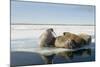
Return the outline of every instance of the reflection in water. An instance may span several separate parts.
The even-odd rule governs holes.
[[[83,57],[91,56],[91,49],[80,49],[82,50],[72,51],[67,51],[59,52],[59,53],[47,56],[44,55],[43,57],[47,64],[52,64],[56,62],[56,61],[59,62],[63,62],[63,63],[66,62],[73,62],[73,58],[79,56],[85,58]],[[62,61],[60,60],[58,61],[56,60],[61,59],[62,59]],[[57,59],[57,57],[58,57],[58,58]]]
[[[49,54],[48,52],[46,53],[42,53],[44,54],[33,52],[19,51],[12,51],[11,54],[11,67],[16,66],[22,66],[31,65],[35,65],[50,64],[64,63],[79,62],[90,61],[94,61],[95,60],[94,49],[88,49],[90,48],[86,49],[82,49],[75,51],[64,51],[56,52]]]
[[[44,60],[46,64],[52,64],[52,61],[55,56],[55,54],[51,54],[53,55],[47,55],[49,56],[43,55],[42,57]]]

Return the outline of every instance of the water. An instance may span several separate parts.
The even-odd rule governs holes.
[[[11,65],[18,66],[32,65],[49,64],[66,63],[79,62],[90,61],[94,61],[95,59],[95,41],[94,41],[95,39],[94,34],[95,36],[94,30],[94,26],[69,26],[63,25],[65,26],[57,25],[11,25]],[[38,43],[40,34],[48,28],[53,28],[57,35],[57,36],[62,35],[63,32],[71,32],[77,34],[79,34],[81,32],[86,33],[92,36],[92,41],[91,45],[88,46],[78,50],[70,50],[64,49],[52,48],[48,48],[40,49]]]

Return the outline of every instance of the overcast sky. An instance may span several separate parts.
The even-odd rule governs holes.
[[[77,5],[59,4],[43,3],[30,2],[20,1],[11,1],[11,23],[14,24],[89,24],[93,25],[95,20],[94,17],[95,19],[95,6],[83,5]]]

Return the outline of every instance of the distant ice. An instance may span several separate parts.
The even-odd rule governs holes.
[[[57,35],[57,36],[62,35],[63,32],[70,32],[78,34],[79,33],[83,33],[81,32],[86,33],[90,35],[94,35],[94,26],[61,26],[47,25],[11,25],[11,40],[18,39],[32,38],[38,38],[42,32],[49,28],[53,28],[55,32]]]

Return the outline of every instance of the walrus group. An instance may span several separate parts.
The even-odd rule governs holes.
[[[58,36],[56,36],[56,34],[52,28],[47,29],[45,32],[44,32],[41,34],[39,43],[40,47],[51,47],[62,48],[73,49],[82,47],[86,45],[89,45],[91,42],[91,36],[87,34],[83,33],[78,34],[74,34],[69,32],[63,32],[62,35]]]

